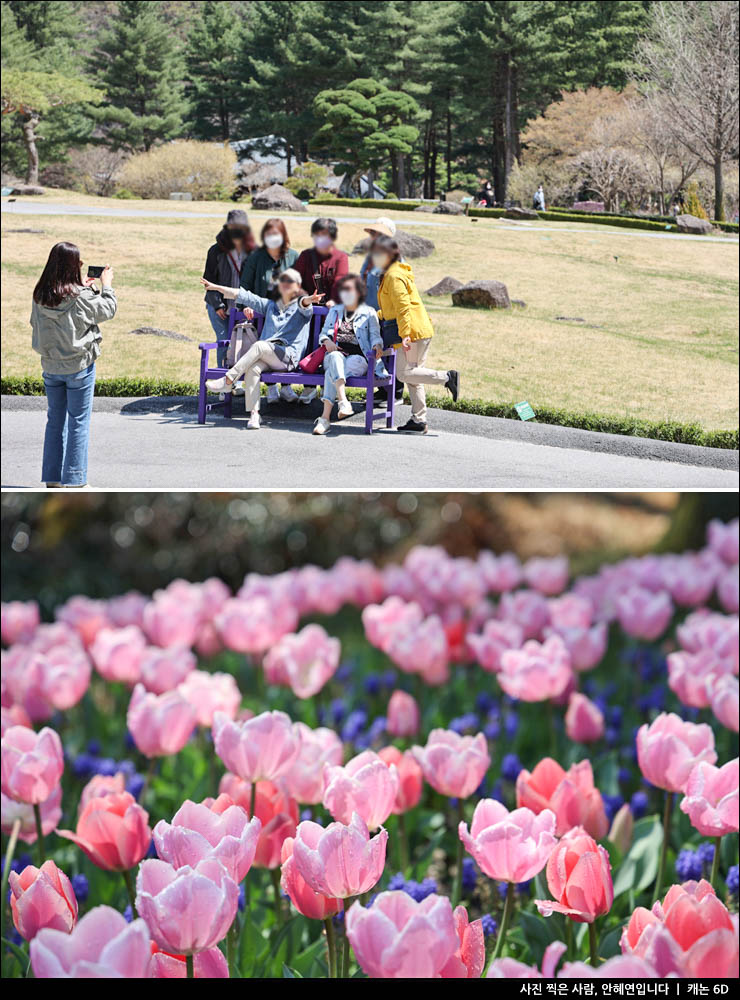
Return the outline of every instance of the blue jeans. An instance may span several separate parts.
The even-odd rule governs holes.
[[[88,444],[95,380],[95,363],[77,373],[66,375],[43,374],[48,406],[42,465],[42,481],[49,483],[60,483],[65,486],[81,486],[87,484]]]
[[[217,340],[228,340],[228,309],[226,310],[227,315],[224,320],[218,315],[216,310],[210,303],[206,302],[206,306],[209,319]],[[217,363],[218,367],[225,367],[228,349],[228,345],[223,346],[219,346],[217,350]]]

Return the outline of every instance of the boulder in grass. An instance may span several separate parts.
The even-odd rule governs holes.
[[[426,291],[425,294],[431,296],[439,296],[451,294],[464,286],[462,282],[451,276],[446,276]]]
[[[37,185],[21,184],[12,188],[11,194],[18,196],[39,196],[45,194],[45,189]]]
[[[128,332],[134,335],[148,335],[157,336],[172,340],[189,342],[193,339],[177,332],[149,326],[141,326]]]
[[[458,202],[450,201],[441,201],[434,207],[433,212],[437,214],[465,215],[465,206]]]
[[[414,208],[414,212],[430,213],[434,213],[436,210],[436,206],[432,204],[427,203],[425,204],[421,204]]]
[[[398,229],[394,238],[398,244],[402,255],[406,259],[414,259],[428,256],[434,252],[435,246],[432,241],[423,237]],[[369,236],[356,244],[352,251],[353,254],[366,254],[369,250],[371,241]]]
[[[511,309],[511,303],[506,285],[501,282],[493,280],[477,280],[468,283],[452,293],[452,300],[453,306],[472,308],[503,309]]]
[[[252,198],[252,205],[254,209],[280,212],[284,211],[307,212],[306,208],[301,201],[286,188],[278,184],[274,184],[258,192]]]
[[[708,220],[699,218],[689,214],[677,215],[676,222],[680,232],[700,235],[707,234],[712,232],[712,224]]]
[[[505,210],[505,217],[510,219],[533,220],[539,219],[538,213],[532,209],[515,206],[511,206]]]

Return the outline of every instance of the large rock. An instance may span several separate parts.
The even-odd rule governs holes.
[[[699,218],[689,214],[678,215],[676,221],[679,231],[684,233],[699,234],[706,234],[712,232],[712,225],[708,220]]]
[[[515,219],[538,219],[539,217],[537,212],[532,209],[515,206],[511,206],[506,210],[505,215],[506,218]]]
[[[503,309],[512,308],[506,284],[493,280],[477,280],[468,283],[452,293],[452,302],[454,306],[473,308]]]
[[[411,259],[429,256],[435,249],[434,243],[429,239],[398,229],[394,237],[399,246],[402,256],[407,259]],[[366,254],[369,250],[371,241],[369,236],[356,244],[352,251],[353,254]]]
[[[414,212],[430,213],[434,213],[436,210],[436,206],[432,204],[428,203],[424,203],[414,208]]]
[[[254,209],[280,212],[284,211],[307,212],[306,206],[286,188],[279,184],[273,184],[254,195],[252,199],[252,205]]]
[[[445,276],[433,286],[427,290],[425,294],[432,296],[440,296],[450,294],[463,287],[463,282],[451,276]]]
[[[45,189],[37,185],[21,184],[13,187],[11,192],[13,195],[28,196],[39,196],[45,194]]]
[[[465,206],[457,202],[451,201],[441,201],[435,206],[433,210],[435,214],[465,215]]]

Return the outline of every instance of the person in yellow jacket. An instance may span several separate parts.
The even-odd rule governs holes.
[[[424,367],[433,334],[432,324],[421,300],[410,265],[400,260],[401,254],[397,243],[392,237],[378,236],[372,244],[372,264],[383,271],[378,291],[378,313],[385,343],[397,349],[396,377],[408,386],[412,410],[411,420],[398,428],[398,431],[427,433],[427,417],[424,385],[428,384],[444,386],[451,392],[453,400],[457,401],[459,389],[459,373],[453,370],[441,371]]]

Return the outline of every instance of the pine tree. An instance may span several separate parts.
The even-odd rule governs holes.
[[[106,144],[131,151],[149,150],[156,142],[172,139],[182,134],[187,106],[182,83],[183,68],[181,47],[161,14],[161,4],[152,0],[120,0],[115,19],[102,34],[99,49],[91,59],[91,67],[98,67],[98,80],[107,93],[107,102],[96,117],[104,131]]]
[[[199,10],[187,39],[186,60],[188,81],[187,90],[190,101],[189,130],[196,138],[227,141],[233,137],[241,117],[240,84],[242,54],[248,26],[232,5],[210,0],[198,5]]]

